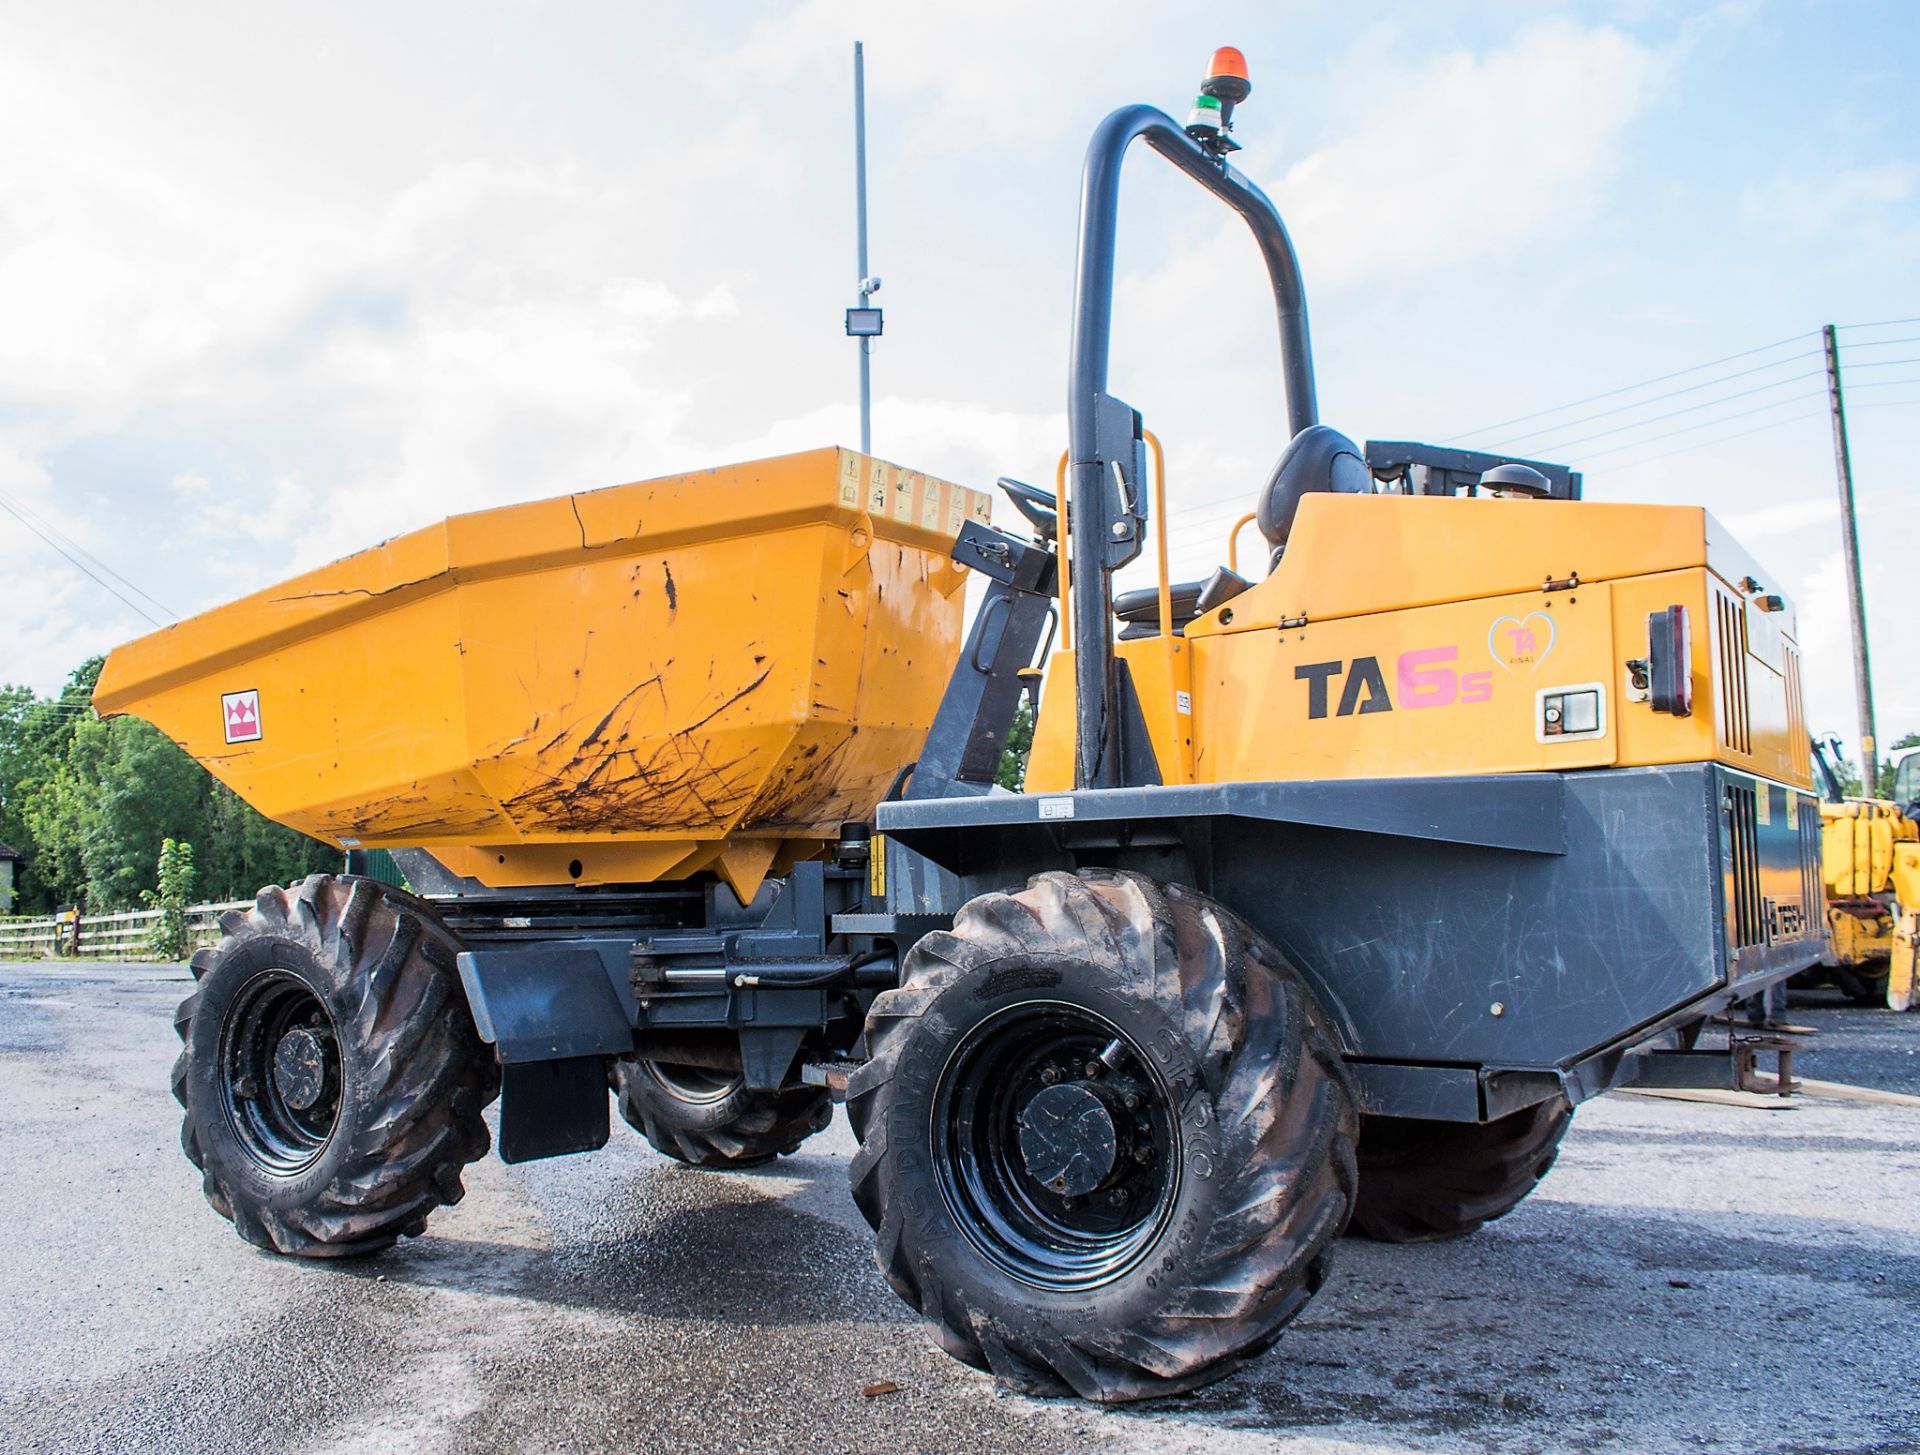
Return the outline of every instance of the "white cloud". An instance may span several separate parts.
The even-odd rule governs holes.
[[[1658,51],[1613,29],[1554,20],[1529,27],[1507,45],[1478,54],[1460,50],[1420,63],[1375,56],[1364,64],[1366,104],[1334,140],[1289,167],[1272,189],[1301,246],[1312,249],[1317,284],[1338,287],[1414,278],[1466,264],[1497,262],[1578,227],[1592,214],[1621,161],[1624,135],[1660,82],[1664,62]]]
[[[1055,466],[1067,433],[1064,413],[1029,413],[997,409],[977,403],[887,395],[874,400],[874,454],[975,488],[988,490],[1000,475],[1011,475],[1050,490],[1054,487]],[[857,442],[857,411],[851,406],[832,405],[783,419],[756,433],[716,441],[712,454],[715,459],[749,459],[815,448],[831,440]]]
[[[1832,528],[1838,514],[1837,498],[1792,501],[1730,514],[1722,522],[1738,540],[1747,545],[1783,537],[1791,537],[1815,527]]]
[[[1804,236],[1824,236],[1834,228],[1895,225],[1913,238],[1920,238],[1910,208],[1920,187],[1920,167],[1899,160],[1864,166],[1797,166],[1741,191],[1740,214],[1749,223],[1783,227]]]
[[[789,81],[800,75],[850,77],[852,41],[860,38],[867,47],[869,96],[876,127],[901,128],[902,100],[912,103],[903,140],[909,148],[950,150],[987,138],[1019,142],[1061,122],[1084,106],[1082,88],[1062,82],[1065,68],[1090,63],[1151,10],[1140,0],[1061,0],[1041,6],[1026,0],[974,0],[962,6],[903,5],[894,0],[806,0],[754,25],[726,65],[728,72],[749,81]]]

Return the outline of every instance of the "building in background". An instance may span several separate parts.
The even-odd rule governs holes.
[[[17,868],[24,858],[4,842],[0,842],[0,915],[11,914],[14,905]]]

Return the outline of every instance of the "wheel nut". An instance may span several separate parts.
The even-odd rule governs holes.
[[[1126,1188],[1114,1188],[1110,1193],[1108,1199],[1109,1204],[1116,1208],[1124,1207],[1129,1202],[1129,1195]]]
[[[1084,1073],[1089,1079],[1099,1077],[1105,1069],[1104,1064],[1097,1060],[1091,1060],[1085,1064]]]
[[[259,1091],[258,1085],[253,1077],[242,1075],[234,1084],[234,1091],[236,1095],[244,1099],[256,1099]]]
[[[1041,1070],[1040,1078],[1044,1084],[1049,1085],[1057,1084],[1062,1078],[1063,1074],[1058,1068],[1050,1065]]]
[[[1138,1110],[1142,1103],[1141,1097],[1136,1093],[1129,1092],[1122,1097],[1123,1105],[1129,1111]]]
[[[1057,1178],[1049,1185],[1054,1192],[1061,1194],[1065,1193],[1068,1185],[1065,1177]]]
[[[1155,1159],[1156,1151],[1152,1144],[1144,1143],[1136,1147],[1134,1154],[1135,1160],[1143,1164],[1151,1163]]]

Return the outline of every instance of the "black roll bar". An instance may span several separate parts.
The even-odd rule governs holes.
[[[1076,787],[1121,786],[1116,664],[1112,653],[1111,571],[1139,550],[1126,516],[1140,517],[1145,507],[1136,416],[1126,409],[1124,419],[1107,393],[1120,175],[1127,148],[1138,138],[1235,210],[1251,229],[1268,269],[1278,315],[1289,438],[1319,421],[1306,308],[1298,262],[1283,222],[1271,201],[1245,176],[1187,135],[1173,119],[1153,106],[1138,104],[1116,110],[1099,125],[1091,140],[1084,168],[1069,388],[1069,527],[1071,534],[1071,584],[1076,690]],[[1126,529],[1118,561],[1114,559],[1116,522]]]

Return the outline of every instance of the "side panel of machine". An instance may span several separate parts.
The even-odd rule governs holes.
[[[1675,1012],[1725,994],[1730,982],[1726,900],[1732,878],[1722,770],[1705,765],[1560,775],[1557,833],[1499,842],[1491,836],[1455,832],[1493,785],[1538,779],[1421,780],[1418,813],[1376,830],[1276,821],[1231,812],[1163,819],[1143,799],[1136,817],[1094,823],[1087,813],[1039,821],[1043,806],[1105,795],[977,801],[966,806],[977,827],[956,832],[956,806],[887,805],[882,814],[903,909],[927,910],[926,892],[944,887],[941,877],[902,872],[897,856],[922,848],[954,876],[959,898],[1020,882],[1033,870],[1104,864],[1191,884],[1236,909],[1268,934],[1307,975],[1336,1021],[1348,1056],[1370,1062],[1518,1069],[1562,1068],[1629,1039]],[[1765,841],[1761,884],[1780,906],[1771,940],[1747,949],[1738,966],[1754,985],[1814,962],[1820,951],[1817,923],[1792,934],[1793,885],[1811,882],[1783,822]],[[1407,784],[1342,785],[1388,799]],[[1208,791],[1228,795],[1276,785],[1231,785]]]

